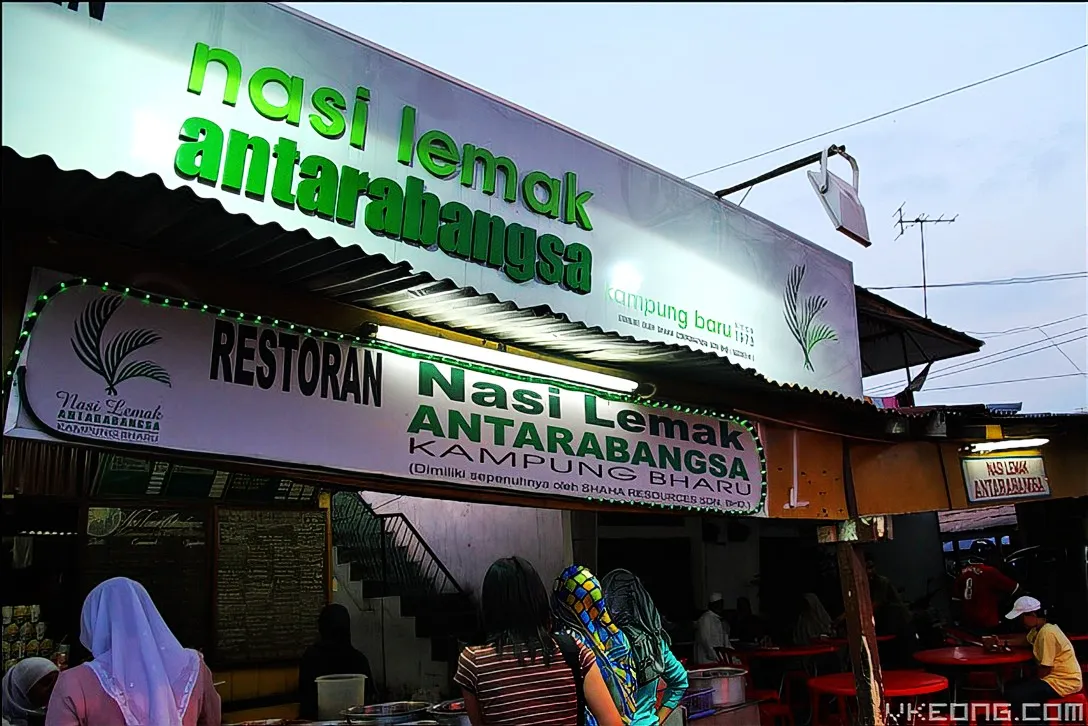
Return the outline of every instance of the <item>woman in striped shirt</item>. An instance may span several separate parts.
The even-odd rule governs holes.
[[[462,689],[468,714],[474,726],[582,726],[586,708],[601,726],[621,726],[622,722],[591,652],[566,635],[554,634],[548,593],[532,565],[520,557],[496,560],[485,576],[481,593],[481,605],[486,641],[482,646],[465,648],[460,655],[455,681]]]

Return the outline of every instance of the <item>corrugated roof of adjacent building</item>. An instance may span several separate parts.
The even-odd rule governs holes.
[[[937,513],[941,533],[960,533],[973,532],[1002,527],[1014,526],[1018,523],[1015,505],[1009,505],[976,509],[950,511]]]

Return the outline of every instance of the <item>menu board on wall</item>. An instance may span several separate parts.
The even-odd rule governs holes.
[[[164,462],[155,462],[145,459],[108,454],[101,458],[93,489],[93,495],[105,498],[135,498],[160,494],[170,465]]]
[[[207,499],[243,503],[266,503],[277,502],[312,503],[316,500],[317,488],[313,485],[287,478],[244,472],[232,472],[189,465],[108,454],[103,456],[96,475],[93,490],[94,496],[102,498],[142,498],[150,496],[171,499]]]
[[[215,630],[215,656],[219,663],[246,664],[297,659],[317,637],[317,618],[326,603],[326,514],[324,510],[291,511],[230,509],[220,508],[218,514],[218,552]]]
[[[313,501],[316,490],[314,486],[289,479],[250,473],[236,472],[231,474],[228,482],[226,498],[231,501],[248,502],[286,501],[300,503]]]
[[[124,576],[141,583],[147,590],[166,623],[185,648],[206,648],[210,621],[210,567],[205,514],[200,511],[130,507],[92,507],[88,509],[86,557],[82,571],[84,593],[108,578]]]

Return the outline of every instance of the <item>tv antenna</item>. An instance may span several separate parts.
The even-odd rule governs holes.
[[[896,220],[894,226],[899,226],[899,233],[895,239],[897,240],[905,234],[907,230],[915,226],[919,227],[921,247],[922,281],[924,316],[928,320],[928,303],[927,272],[924,231],[926,224],[952,224],[958,219],[958,214],[950,218],[946,218],[942,215],[934,220],[927,215],[922,214],[912,219],[904,219],[903,210],[906,205],[905,201],[895,213]]]

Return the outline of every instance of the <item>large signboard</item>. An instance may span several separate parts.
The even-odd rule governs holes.
[[[272,327],[247,314],[203,312],[204,307],[112,290],[92,283],[55,288],[36,316],[32,334],[20,357],[17,409],[5,435],[73,439],[137,450],[168,450],[322,470],[372,474],[550,496],[687,507],[750,514],[761,511],[764,498],[763,460],[753,429],[743,421],[691,415],[555,381],[509,376],[450,359],[434,359],[331,333],[282,324]]]
[[[1045,497],[1051,494],[1042,456],[988,456],[986,457],[966,457],[962,459],[962,465],[968,500],[973,504],[1031,497]]]
[[[861,375],[851,263],[681,180],[435,72],[281,7],[262,3],[4,3],[3,8],[3,143],[25,157],[48,155],[63,169],[84,169],[103,179],[119,171],[138,176],[155,174],[171,188],[185,186],[261,223],[273,222],[339,242],[526,307],[544,305],[577,321],[641,340],[679,344],[720,355],[779,381],[861,397]]]

